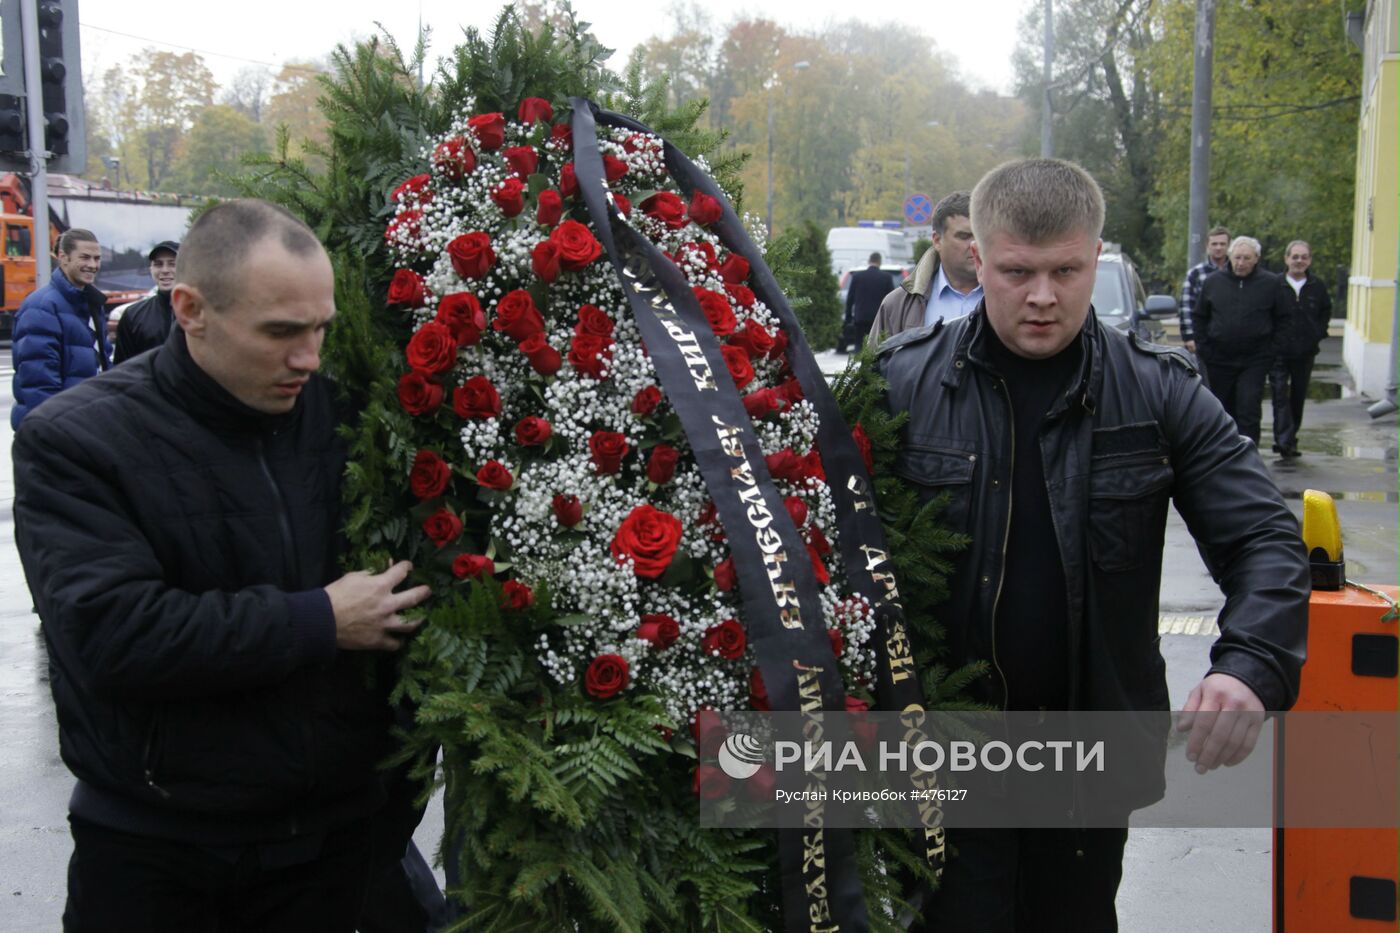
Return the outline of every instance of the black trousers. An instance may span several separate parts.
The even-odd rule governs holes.
[[[318,854],[292,864],[272,864],[255,845],[235,850],[213,850],[200,846],[128,834],[70,817],[74,848],[68,871],[68,896],[63,919],[64,933],[304,933],[352,933],[356,927],[372,869],[371,829],[368,821],[328,832]]]
[[[1209,386],[1220,401],[1228,414],[1235,420],[1239,432],[1250,439],[1257,445],[1260,439],[1262,402],[1264,383],[1270,371],[1272,360],[1265,358],[1237,362],[1232,360],[1211,359],[1206,363],[1210,378]]]
[[[1127,829],[949,829],[946,839],[953,850],[945,866],[942,883],[923,913],[926,933],[1114,933],[1118,929],[1115,901],[1121,875]]]
[[[1277,447],[1284,451],[1296,449],[1298,431],[1301,425],[1307,390],[1315,358],[1312,354],[1302,357],[1282,357],[1275,360],[1270,373],[1270,385],[1272,402],[1274,442]]]

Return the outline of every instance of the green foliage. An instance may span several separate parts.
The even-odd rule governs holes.
[[[837,280],[830,270],[830,254],[825,245],[825,233],[813,223],[807,222],[785,233],[774,241],[769,250],[770,264],[797,317],[808,342],[816,352],[834,347],[842,325],[842,311],[837,296]]]
[[[933,244],[931,239],[926,237],[919,237],[914,243],[912,248],[913,258],[911,270],[912,275],[912,265],[916,265],[927,250],[932,248]]]

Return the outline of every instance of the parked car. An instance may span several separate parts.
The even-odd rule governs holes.
[[[865,331],[857,334],[853,322],[845,322],[836,347],[837,352],[849,352],[845,349],[850,346],[853,350],[857,348],[866,335]],[[890,290],[897,288],[912,271],[912,265],[899,265],[883,264],[879,270],[889,274],[891,281]],[[866,265],[841,272],[839,281],[838,299],[844,314],[845,303],[849,289],[849,281],[852,274],[858,271],[863,271]]]
[[[1127,333],[1135,333],[1140,339],[1158,343],[1163,339],[1165,332],[1159,321],[1177,314],[1176,299],[1166,295],[1147,296],[1135,265],[1129,257],[1120,251],[1110,251],[1107,246],[1098,259],[1097,272],[1092,297],[1093,308],[1100,323]]]

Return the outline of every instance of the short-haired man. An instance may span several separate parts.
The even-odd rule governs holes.
[[[1205,259],[1187,271],[1183,285],[1180,306],[1180,335],[1187,349],[1193,353],[1197,351],[1194,324],[1194,312],[1204,281],[1211,275],[1228,267],[1228,251],[1231,238],[1228,228],[1218,225],[1209,230],[1207,237],[1207,251]]]
[[[891,278],[889,273],[881,271],[882,259],[881,253],[875,252],[870,255],[867,268],[851,274],[848,281],[841,341],[838,351],[844,350],[847,345],[858,347],[871,328],[882,301],[891,290]]]
[[[920,260],[912,274],[896,289],[888,293],[880,308],[870,332],[870,341],[877,346],[884,339],[907,330],[930,325],[939,319],[951,320],[969,314],[978,304],[982,295],[972,251],[974,238],[969,218],[969,193],[961,191],[944,196],[935,207],[933,218],[932,246]]]
[[[970,316],[891,338],[879,349],[892,412],[908,412],[900,473],[931,498],[947,494],[944,520],[972,542],[956,559],[944,619],[951,665],[986,660],[989,673],[971,686],[974,698],[1010,710],[1168,710],[1168,692],[1157,642],[1158,599],[1167,508],[1174,501],[1228,595],[1210,668],[1184,705],[1196,714],[1187,748],[1200,771],[1242,760],[1254,743],[1215,712],[1287,709],[1296,699],[1305,640],[1309,578],[1298,526],[1253,447],[1243,440],[1182,351],[1147,344],[1099,324],[1090,307],[1105,207],[1095,180],[1073,163],[1034,158],[1005,164],[983,178],[972,193],[971,214],[984,301]],[[954,852],[924,919],[937,933],[1116,930],[1114,905],[1127,829],[952,830],[947,835]],[[1151,804],[1151,788],[1122,802],[1127,809]]]
[[[14,407],[11,411],[11,426],[17,429],[25,416],[45,401],[110,367],[110,356],[102,310],[107,298],[94,284],[101,265],[101,248],[93,232],[75,227],[64,232],[58,239],[58,265],[48,284],[34,291],[22,301],[15,320],[12,341]]]
[[[1284,333],[1286,309],[1277,276],[1260,267],[1261,246],[1255,238],[1240,235],[1229,246],[1229,268],[1206,279],[1194,314],[1198,353],[1209,375],[1211,388],[1243,434],[1257,445],[1260,439],[1263,386],[1278,352],[1277,342]]]
[[[1282,331],[1277,339],[1278,351],[1270,376],[1270,384],[1273,412],[1274,451],[1289,459],[1300,456],[1297,444],[1311,371],[1322,340],[1326,338],[1332,311],[1332,302],[1326,286],[1310,270],[1312,256],[1309,244],[1301,239],[1288,244],[1285,252],[1286,272],[1281,281],[1279,294],[1283,312]]]
[[[175,281],[179,242],[166,240],[156,244],[148,253],[149,271],[156,285],[156,293],[127,307],[118,324],[114,352],[114,364],[120,364],[133,357],[164,344],[173,325],[174,315],[170,297]]]
[[[74,852],[69,868],[64,930],[353,930],[373,871],[374,822],[386,796],[379,764],[389,747],[388,656],[416,626],[399,615],[426,597],[426,586],[395,592],[411,569],[405,561],[377,574],[339,571],[339,489],[345,458],[333,386],[317,374],[324,334],[336,312],[331,261],[308,228],[283,210],[261,201],[229,201],[212,208],[194,223],[180,251],[171,297],[177,326],[163,346],[61,395],[24,419],[14,442],[16,540],[46,640],[63,759],[78,781],[69,805]]]

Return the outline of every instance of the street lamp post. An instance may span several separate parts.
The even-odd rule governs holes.
[[[767,115],[767,176],[766,199],[766,227],[769,238],[773,236],[773,113],[771,100],[772,96],[771,78],[770,85],[766,93]],[[810,64],[807,60],[802,60],[793,64],[792,71],[798,71],[805,70]]]

